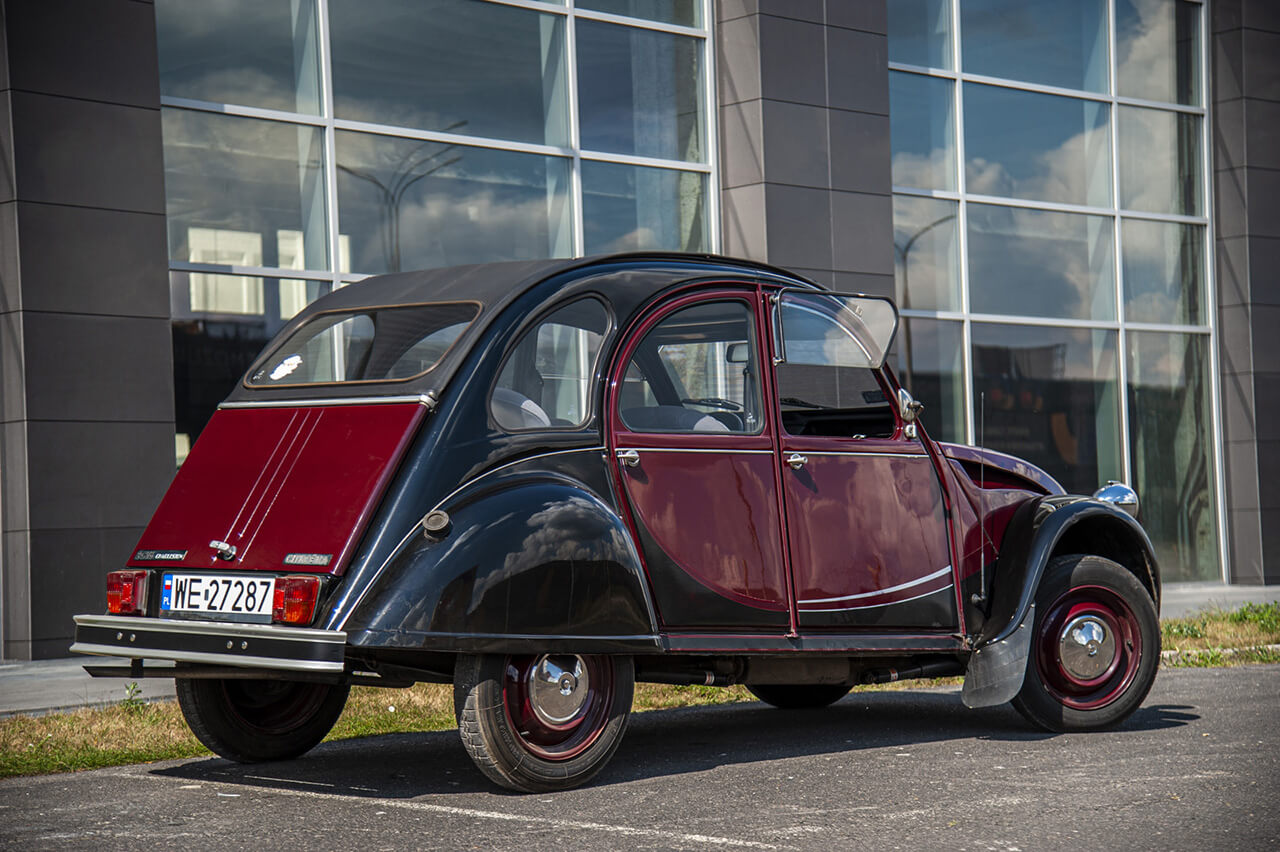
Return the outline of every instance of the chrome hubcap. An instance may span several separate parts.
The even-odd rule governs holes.
[[[1082,680],[1089,680],[1100,676],[1109,670],[1116,657],[1116,646],[1114,634],[1101,619],[1092,615],[1083,615],[1070,620],[1065,626],[1059,639],[1059,658],[1064,669],[1070,676]]]
[[[549,726],[561,726],[574,720],[584,706],[590,691],[590,678],[583,660],[575,655],[543,655],[530,670],[528,688],[529,702],[534,713],[540,721]]]

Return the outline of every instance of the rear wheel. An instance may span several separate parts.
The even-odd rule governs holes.
[[[1160,655],[1160,631],[1154,603],[1148,592],[1131,572],[1111,560],[1089,554],[1057,557],[1049,565],[1036,596],[1036,615],[1030,656],[1022,688],[1012,703],[1023,716],[1041,728],[1062,732],[1096,730],[1116,725],[1135,711],[1148,694],[1155,677]]]
[[[807,684],[803,685],[747,685],[747,689],[760,700],[777,708],[784,709],[809,709],[825,707],[844,697],[851,689],[851,685],[831,684]]]
[[[349,690],[346,685],[267,680],[177,678],[175,684],[179,706],[192,732],[210,750],[227,759],[245,763],[288,759],[301,755],[319,743],[332,728],[342,712]]]
[[[454,698],[462,743],[479,769],[496,784],[522,792],[540,792],[568,789],[585,783],[605,766],[619,746],[628,721],[634,686],[634,668],[630,657],[598,655],[550,654],[534,656],[460,656],[455,667]]]

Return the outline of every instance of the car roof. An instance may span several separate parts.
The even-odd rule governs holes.
[[[371,383],[338,383],[269,388],[238,383],[226,401],[230,403],[265,402],[326,398],[398,396],[417,396],[442,391],[476,343],[515,300],[545,284],[544,304],[586,278],[591,278],[597,292],[608,294],[612,284],[622,284],[633,295],[653,295],[679,281],[711,275],[760,278],[795,286],[819,286],[784,270],[761,263],[708,254],[630,253],[581,258],[501,262],[388,274],[367,278],[321,297],[292,318],[255,359],[247,374],[253,374],[280,343],[317,315],[381,307],[469,301],[478,305],[477,317],[428,373],[406,380]]]

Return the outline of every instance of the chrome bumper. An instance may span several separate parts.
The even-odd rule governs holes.
[[[258,624],[192,621],[137,617],[94,615],[76,615],[75,643],[68,649],[73,653],[142,659],[149,659],[276,670],[341,674],[344,669],[345,632]]]

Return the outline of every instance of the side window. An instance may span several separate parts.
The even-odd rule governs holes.
[[[636,349],[624,375],[619,404],[621,420],[631,430],[641,432],[724,432],[752,434],[762,431],[757,351],[752,313],[747,304],[739,301],[723,301],[703,304],[676,311],[649,331]]]
[[[525,332],[508,357],[500,373],[490,401],[490,409],[497,424],[507,431],[577,427],[585,424],[590,412],[590,397],[596,362],[609,321],[605,307],[595,299],[585,298],[562,307]]]
[[[866,366],[870,360],[866,344],[858,339],[842,316],[844,312],[836,298],[784,300],[774,311],[780,311],[783,361],[775,366],[782,424],[788,434],[848,437],[891,437],[897,428],[891,401],[886,396],[873,370]]]

